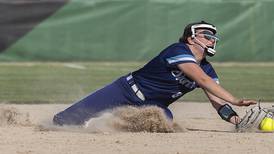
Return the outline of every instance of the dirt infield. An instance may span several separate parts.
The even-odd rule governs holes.
[[[235,133],[234,126],[221,120],[209,103],[176,103],[170,107],[174,114],[174,123],[170,123],[161,117],[161,112],[156,109],[151,108],[141,111],[142,114],[134,108],[130,108],[130,112],[124,110],[117,112],[114,115],[119,117],[119,120],[113,118],[113,114],[104,113],[101,117],[91,120],[89,124],[85,128],[81,127],[66,127],[62,128],[53,126],[51,122],[52,116],[59,111],[67,107],[68,105],[59,104],[55,105],[0,105],[0,154],[85,154],[89,154],[93,153],[100,154],[129,154],[141,154],[139,153],[155,154],[216,153],[273,153],[274,149],[274,137],[273,133]],[[147,129],[147,131],[157,132],[161,131],[171,133],[160,133],[138,132],[141,129]],[[242,116],[247,108],[234,108],[241,114]],[[108,125],[114,123],[119,125],[113,130],[113,125]],[[142,119],[145,123],[138,124],[138,119]],[[145,126],[140,129],[140,125]],[[262,104],[268,106],[271,104]],[[155,125],[150,125],[154,122]],[[143,115],[146,115],[144,119]]]

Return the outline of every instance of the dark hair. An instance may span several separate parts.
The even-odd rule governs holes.
[[[191,28],[193,25],[202,24],[207,24],[211,25],[215,27],[214,25],[204,21],[200,21],[200,22],[191,23],[187,25],[184,29],[184,32],[182,36],[180,37],[179,42],[188,43],[187,38],[190,37],[191,37],[192,33]],[[208,29],[211,30],[215,35],[216,31],[212,31],[212,29]]]

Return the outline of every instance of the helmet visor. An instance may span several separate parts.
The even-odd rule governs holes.
[[[210,41],[210,40],[214,40],[216,42],[220,41],[219,40],[219,38],[210,31],[206,30],[202,31],[196,34],[202,34],[204,38]]]

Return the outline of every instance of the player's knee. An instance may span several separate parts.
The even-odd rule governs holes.
[[[65,112],[61,112],[57,114],[53,117],[53,124],[61,126],[66,125],[83,125],[85,121],[84,118],[79,116],[80,115],[72,114],[68,114]]]
[[[57,114],[55,116],[54,114],[53,121],[54,126],[55,125],[59,125],[60,126],[64,125],[64,122],[61,117]]]

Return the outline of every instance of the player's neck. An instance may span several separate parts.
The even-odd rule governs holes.
[[[199,63],[203,60],[205,56],[204,57],[204,52],[202,51],[201,50],[198,46],[198,49],[197,47],[193,45],[189,45],[188,43],[188,46],[193,54],[195,58],[195,59],[197,62],[198,63]]]

